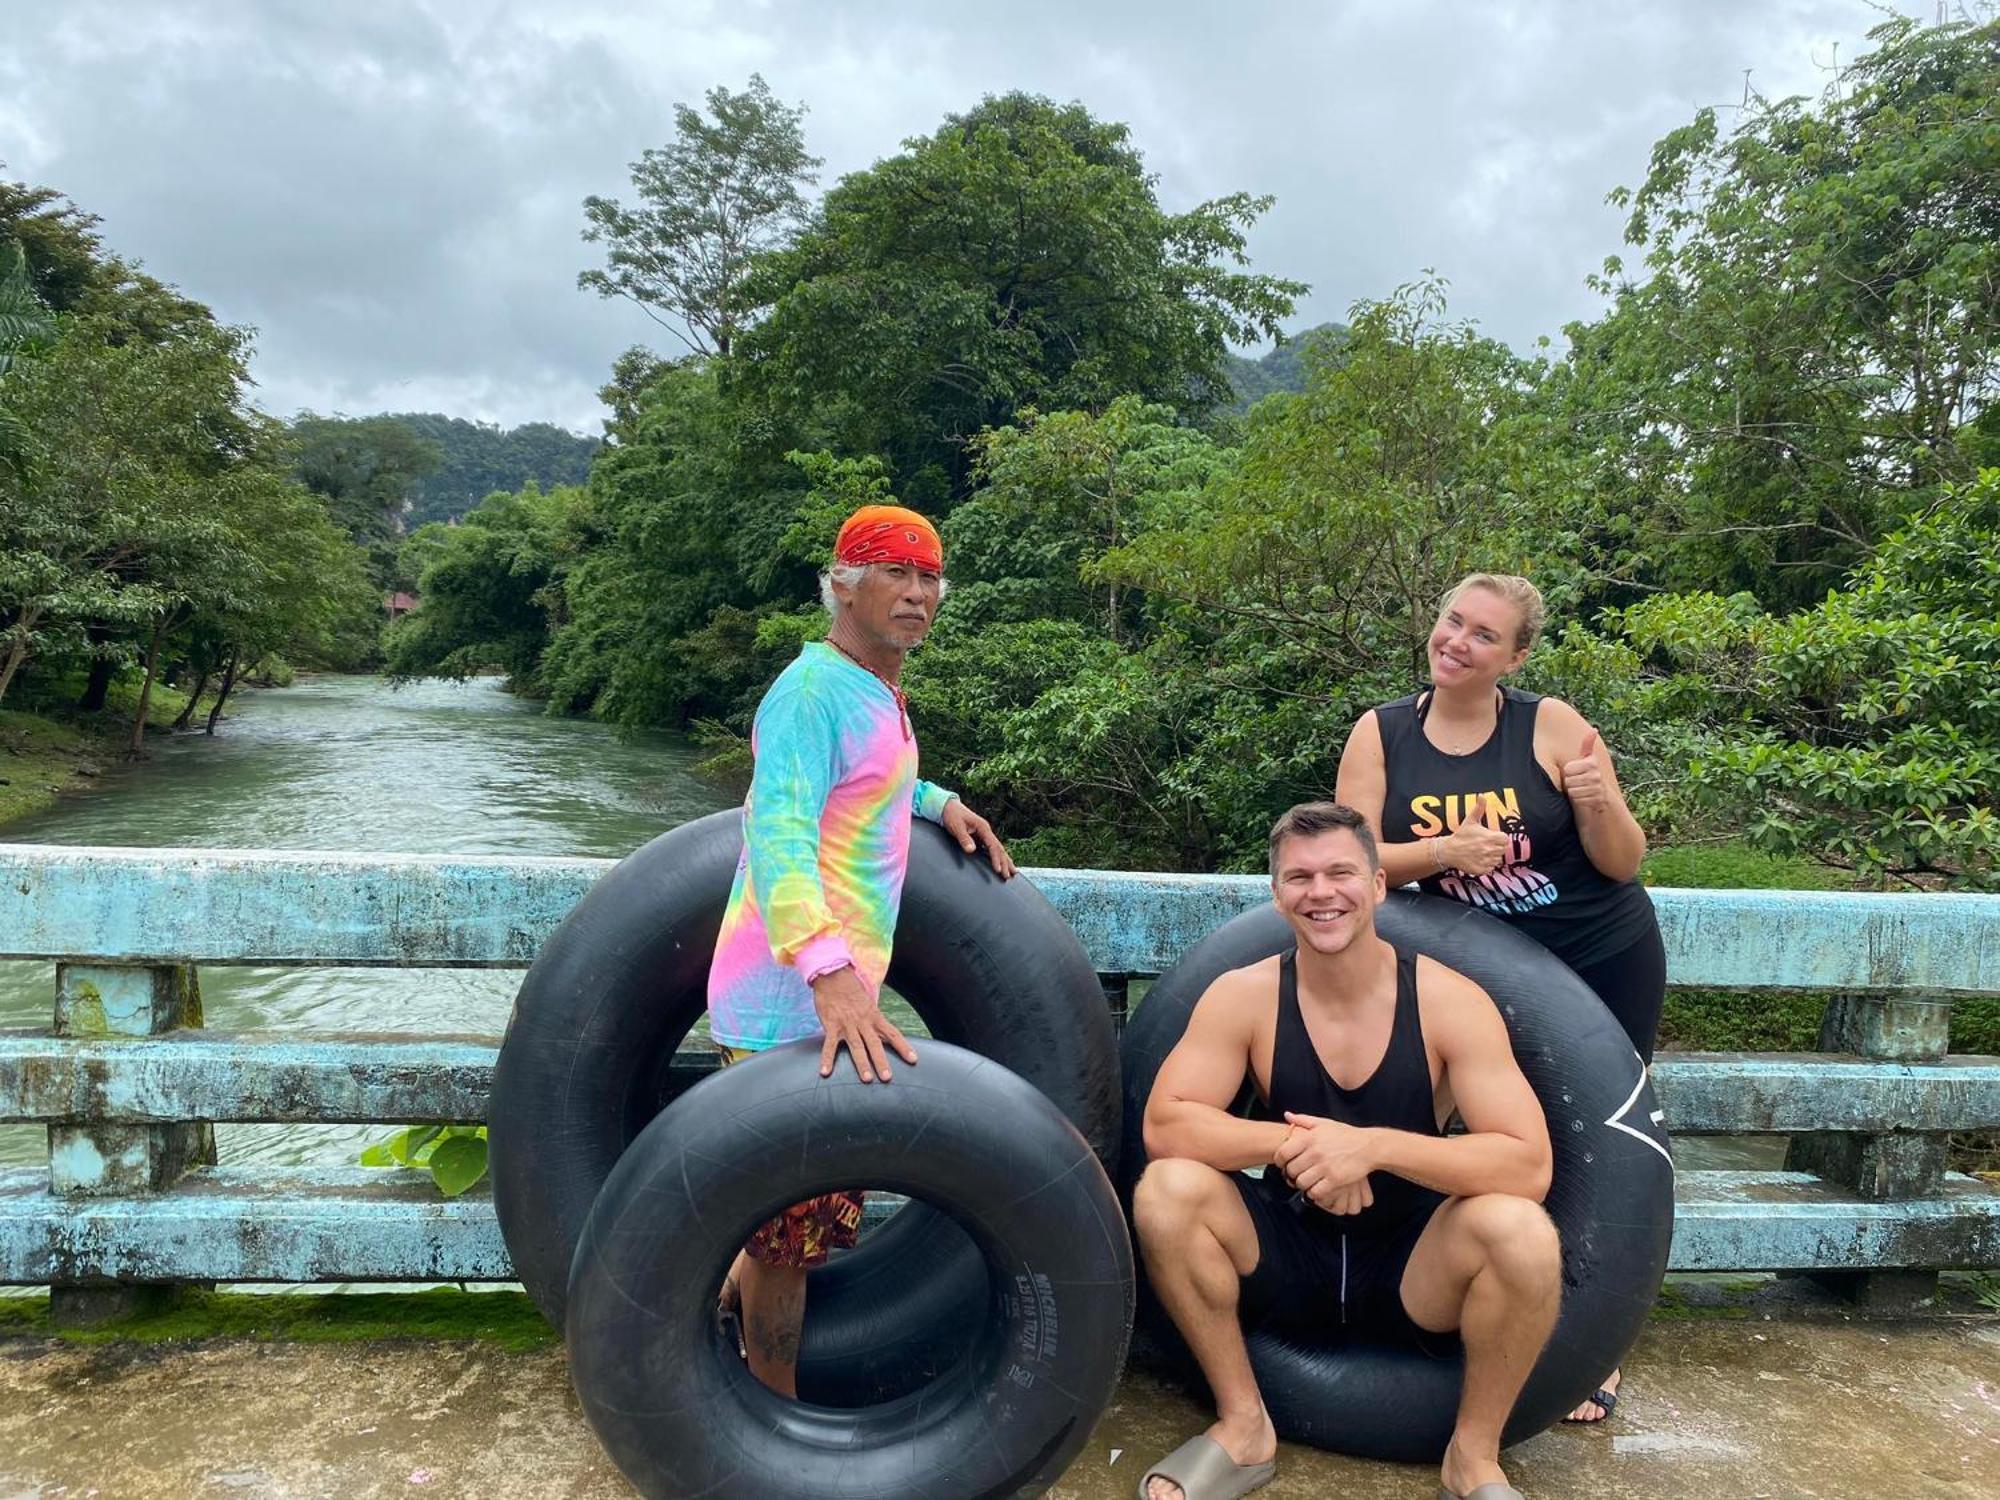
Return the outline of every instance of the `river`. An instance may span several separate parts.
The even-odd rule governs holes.
[[[621,740],[595,722],[552,718],[501,690],[497,678],[391,687],[375,677],[309,677],[291,688],[245,692],[213,738],[198,733],[150,742],[148,763],[109,771],[90,791],[0,830],[0,842],[474,854],[622,856],[659,833],[735,800],[694,771],[701,753],[684,740],[660,734]],[[499,1032],[520,977],[516,971],[211,968],[200,971],[207,1025],[217,1029]],[[225,1162],[352,1161],[361,1144],[385,1133],[377,1127],[220,1126],[217,1151]],[[0,962],[0,1028],[46,1027],[51,1011],[52,965]],[[46,1160],[42,1129],[0,1126],[0,1165]]]

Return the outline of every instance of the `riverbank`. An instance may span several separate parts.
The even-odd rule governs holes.
[[[109,746],[75,726],[0,708],[0,830],[10,821],[51,808],[63,793],[85,785],[100,774]]]
[[[0,706],[0,835],[11,822],[49,810],[64,796],[89,789],[108,768],[125,761],[137,699],[137,681],[113,683],[104,711],[93,713],[36,713]],[[148,706],[148,735],[164,733],[186,705],[186,693],[156,682]]]

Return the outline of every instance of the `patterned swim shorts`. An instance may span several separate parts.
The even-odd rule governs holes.
[[[752,1258],[770,1266],[808,1269],[824,1263],[833,1250],[852,1248],[858,1240],[866,1193],[859,1189],[834,1191],[793,1205],[757,1228],[744,1248]],[[725,1067],[755,1055],[751,1050],[732,1048],[716,1042],[715,1049]]]

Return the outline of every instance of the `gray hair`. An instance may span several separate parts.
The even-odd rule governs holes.
[[[835,583],[850,589],[857,587],[870,568],[881,564],[853,564],[835,563],[820,574],[819,581],[821,603],[830,615],[836,610],[837,601],[832,588]],[[939,603],[950,592],[950,581],[941,576],[939,582]]]

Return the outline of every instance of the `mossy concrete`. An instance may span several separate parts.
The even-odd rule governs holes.
[[[87,1496],[379,1497],[561,1496],[573,1500],[620,1500],[631,1493],[597,1448],[570,1393],[561,1349],[439,1337],[329,1342],[92,1343],[0,1335],[0,1495],[48,1500]],[[1554,1429],[1511,1451],[1512,1476],[1533,1500],[1624,1500],[1689,1494],[1705,1500],[1856,1500],[1856,1496],[1983,1498],[2000,1468],[2000,1320],[1949,1317],[1921,1323],[1685,1317],[1651,1323],[1627,1364],[1626,1402],[1605,1427]],[[1129,1374],[1078,1462],[1050,1493],[1059,1500],[1125,1500],[1144,1464],[1201,1426],[1207,1418],[1192,1394],[1144,1369]],[[1436,1480],[1425,1470],[1285,1448],[1272,1499],[1432,1497]]]
[[[338,1294],[256,1294],[196,1291],[176,1306],[90,1328],[56,1328],[45,1296],[0,1297],[0,1339],[51,1338],[82,1345],[188,1343],[229,1339],[307,1343],[401,1340],[476,1340],[514,1351],[554,1347],[560,1339],[523,1292],[507,1290],[472,1292],[443,1287],[418,1292]]]

